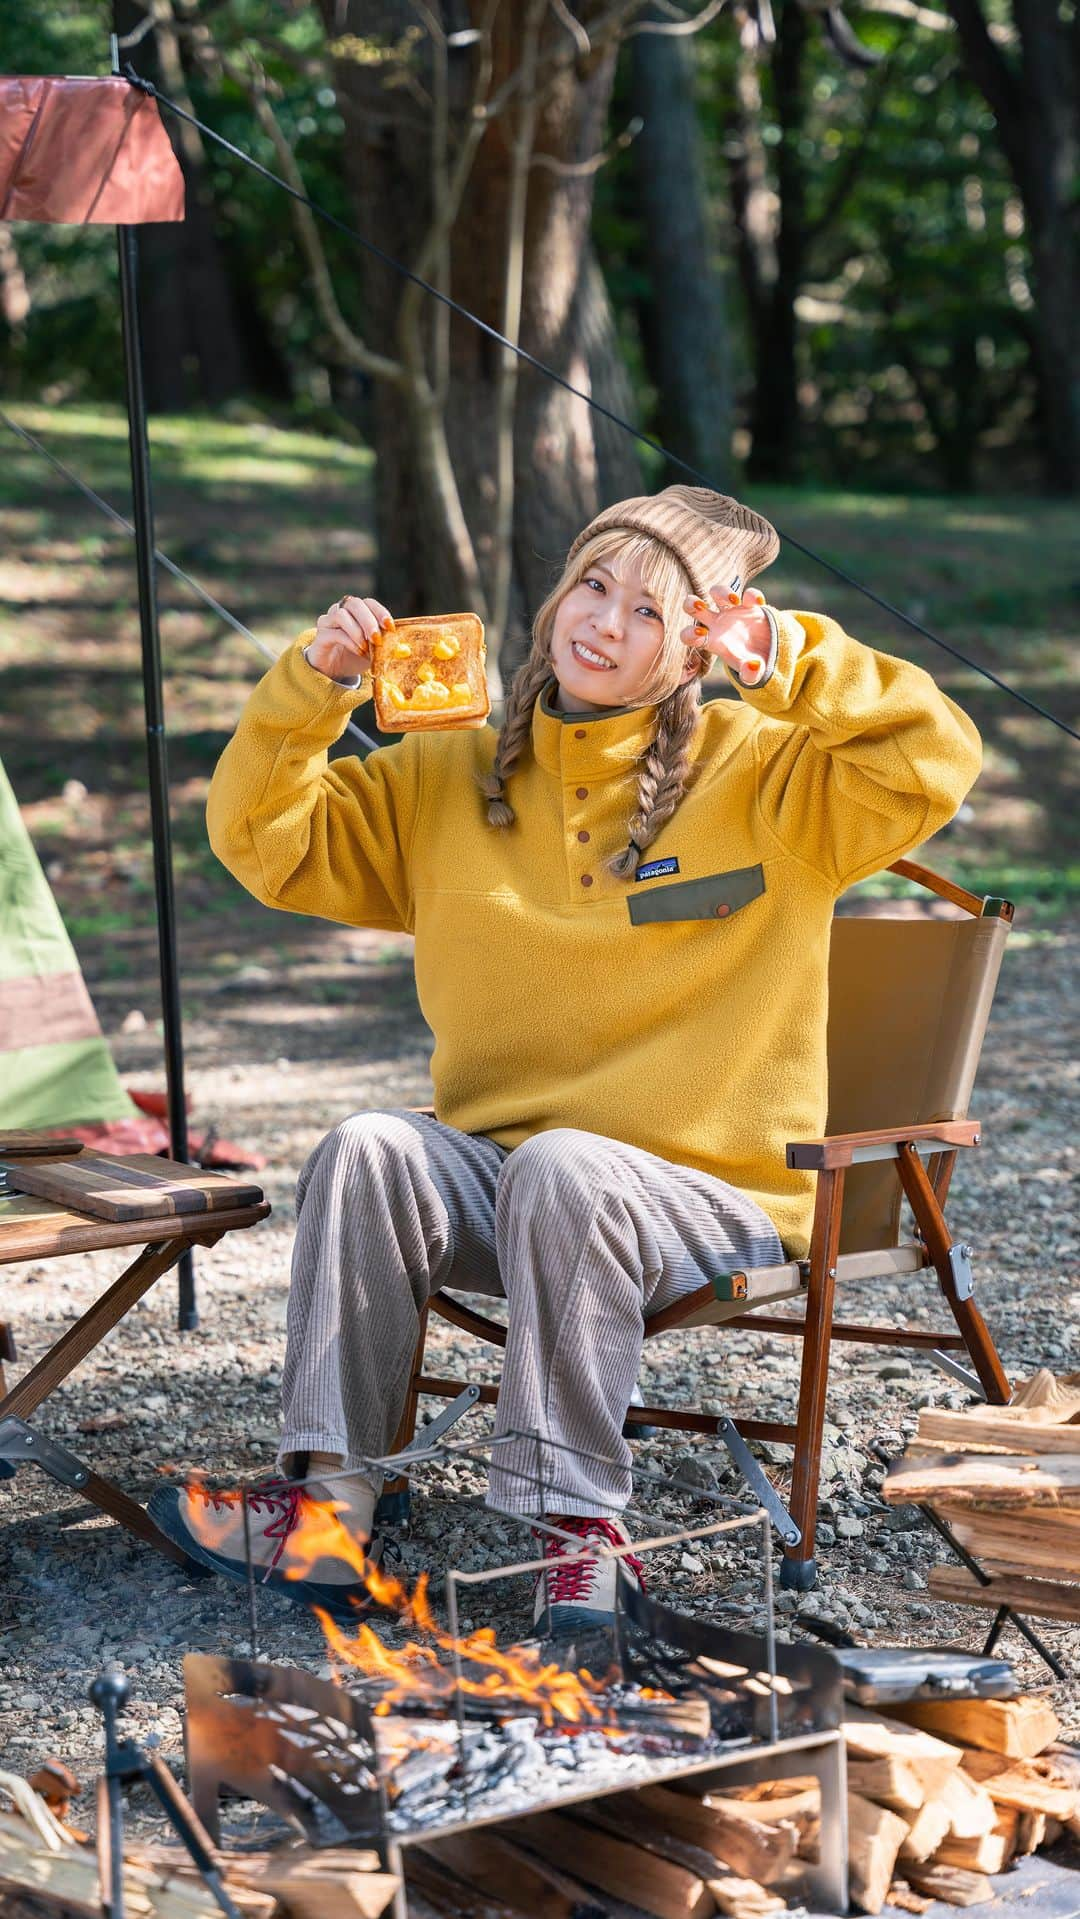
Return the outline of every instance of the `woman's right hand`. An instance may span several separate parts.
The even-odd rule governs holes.
[[[358,678],[371,670],[371,640],[377,632],[392,630],[394,623],[390,612],[376,600],[349,595],[338,601],[320,616],[316,624],[315,636],[306,649],[309,663],[330,678],[340,680]]]

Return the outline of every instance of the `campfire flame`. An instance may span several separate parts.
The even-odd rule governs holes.
[[[344,1560],[364,1583],[371,1597],[426,1636],[430,1644],[409,1643],[401,1650],[388,1649],[368,1625],[361,1623],[352,1636],[321,1608],[315,1610],[332,1652],[348,1666],[390,1683],[375,1710],[383,1714],[410,1700],[445,1701],[452,1698],[457,1684],[454,1668],[441,1662],[438,1653],[455,1654],[469,1667],[482,1669],[480,1676],[463,1671],[459,1689],[470,1697],[510,1703],[538,1714],[545,1725],[577,1725],[603,1717],[596,1699],[605,1686],[586,1671],[574,1672],[542,1659],[537,1649],[516,1646],[500,1650],[492,1629],[482,1628],[456,1639],[439,1625],[428,1602],[428,1574],[422,1573],[411,1593],[401,1581],[367,1559],[360,1546],[337,1521],[335,1506],[305,1502],[290,1544],[289,1578],[307,1577],[318,1559],[328,1557]]]
[[[602,1696],[609,1681],[596,1679],[586,1668],[572,1671],[544,1659],[536,1647],[497,1647],[493,1630],[484,1627],[456,1639],[435,1619],[428,1597],[429,1576],[422,1572],[412,1590],[371,1560],[336,1515],[347,1510],[334,1502],[318,1502],[300,1493],[294,1525],[288,1535],[288,1551],[278,1564],[282,1575],[295,1580],[310,1577],[319,1561],[330,1560],[346,1565],[363,1584],[369,1597],[426,1638],[428,1645],[411,1641],[398,1651],[385,1646],[369,1625],[360,1622],[351,1633],[322,1608],[314,1607],[332,1654],[343,1663],[387,1685],[373,1711],[384,1716],[403,1704],[450,1702],[459,1686],[453,1665],[444,1663],[439,1654],[456,1655],[464,1667],[459,1688],[465,1695],[513,1710],[535,1713],[546,1727],[571,1728],[606,1720]],[[191,1502],[191,1523],[198,1530],[200,1514],[199,1501]],[[215,1495],[232,1503],[239,1495]],[[215,1544],[208,1526],[206,1544]]]

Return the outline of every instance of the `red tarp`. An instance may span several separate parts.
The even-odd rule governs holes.
[[[184,219],[184,183],[181,171],[159,115],[156,101],[119,77],[0,76],[0,221],[133,225],[148,222],[176,222]]]

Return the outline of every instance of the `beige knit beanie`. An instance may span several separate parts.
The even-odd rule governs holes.
[[[567,557],[572,558],[588,540],[607,529],[622,528],[650,536],[672,551],[685,568],[696,594],[708,598],[714,586],[739,592],[777,556],[781,541],[770,522],[739,502],[706,488],[674,485],[653,496],[632,497],[605,509],[576,538]]]

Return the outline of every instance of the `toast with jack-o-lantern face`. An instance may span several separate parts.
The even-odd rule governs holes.
[[[486,679],[484,629],[477,615],[467,612],[440,616],[423,616],[398,622],[388,631],[381,631],[372,639],[372,673],[377,722],[382,731],[396,732],[484,726],[491,709]]]

